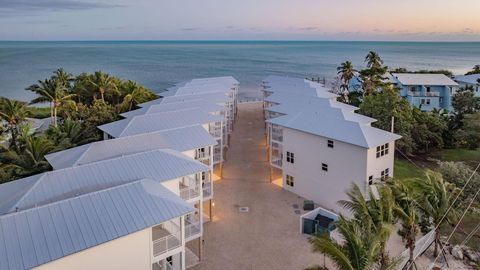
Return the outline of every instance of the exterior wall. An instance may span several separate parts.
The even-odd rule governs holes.
[[[195,149],[190,149],[192,150],[183,151],[182,153],[187,156],[193,159],[195,158]]]
[[[148,270],[152,270],[150,245],[151,239],[150,228],[128,235],[106,243],[62,258],[34,268],[40,270],[61,270],[65,269],[74,270],[81,270],[85,269],[94,270],[114,269],[119,270],[127,270],[134,269],[141,270],[143,269]]]
[[[414,85],[405,86],[400,83],[396,86],[400,88],[400,96],[405,97],[412,105],[420,108],[425,111],[429,111],[435,108],[438,109],[444,109],[451,110],[451,98],[455,92],[455,87],[443,86]],[[422,100],[430,99],[430,105],[420,103]],[[415,93],[410,89],[413,87],[415,88]],[[427,87],[430,87],[430,92],[427,92]]]
[[[181,179],[180,178],[176,178],[171,180],[162,182],[162,184],[163,186],[171,191],[177,195],[180,196],[180,192],[179,185]]]
[[[394,162],[395,142],[389,142],[389,150],[387,155],[376,158],[376,147],[368,149],[367,172],[367,183],[369,177],[372,176],[374,180],[378,180],[381,176],[381,172],[388,168],[389,172],[389,176],[391,177],[393,176]]]
[[[480,97],[480,84],[471,84],[463,82],[456,82],[458,83],[460,88],[465,88],[463,87],[469,86],[473,87],[474,91],[476,97]]]
[[[342,207],[338,206],[337,201],[347,199],[345,192],[354,182],[361,188],[365,189],[367,181],[367,149],[334,140],[334,148],[327,147],[328,139],[318,136],[302,132],[287,128],[284,128],[283,155],[283,184],[284,188],[297,194],[307,199],[310,199],[324,207],[338,212],[342,210]],[[294,176],[294,187],[291,187],[286,184],[286,174]],[[294,164],[286,162],[286,151],[294,153]],[[328,164],[328,172],[322,170],[322,163]]]

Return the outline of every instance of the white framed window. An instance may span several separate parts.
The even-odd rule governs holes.
[[[426,99],[426,105],[430,105],[431,100],[430,99]]]
[[[429,86],[426,87],[426,92],[429,93],[431,92],[431,87]]]
[[[421,103],[422,105],[425,104],[425,99],[421,99]]]
[[[328,164],[322,163],[322,170],[324,171],[328,171]]]
[[[386,180],[389,176],[389,168],[384,169],[386,170],[381,171],[381,177],[380,177],[382,181]]]
[[[286,154],[286,161],[293,164],[294,162],[294,153],[287,151]]]
[[[388,155],[389,151],[389,143],[386,143],[386,144],[379,146],[377,146],[376,151],[376,157],[378,158],[383,156]]]
[[[327,145],[329,148],[334,148],[334,141],[332,140],[328,140]]]
[[[290,175],[286,175],[286,184],[289,186],[294,187],[294,177]]]

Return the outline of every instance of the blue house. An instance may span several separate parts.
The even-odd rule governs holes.
[[[480,97],[480,74],[473,74],[469,75],[458,75],[454,76],[454,80],[458,83],[460,87],[464,87],[469,86],[473,88],[476,97]]]
[[[451,105],[452,97],[458,86],[458,84],[444,74],[430,74],[408,73],[391,73],[394,81],[393,84],[400,89],[399,94],[410,102],[413,106],[419,107],[423,111],[429,111],[435,109],[445,109],[449,111],[453,109]]]

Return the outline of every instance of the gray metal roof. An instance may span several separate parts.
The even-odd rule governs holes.
[[[59,169],[86,164],[102,160],[114,158],[119,156],[142,152],[157,149],[172,149],[181,152],[217,144],[217,141],[200,125],[193,126],[156,132],[148,133],[108,140],[99,141],[58,152],[44,156],[54,169]]]
[[[342,103],[332,99],[315,97],[311,97],[300,95],[295,95],[287,93],[274,93],[264,99],[264,101],[276,103],[280,104],[287,109],[287,107],[291,107],[292,110],[297,110],[303,106],[314,107],[328,107],[339,108],[348,111],[354,111],[359,109],[359,108],[348,104]],[[270,107],[265,110],[269,110],[273,107]]]
[[[194,209],[176,195],[155,181],[145,179],[106,189],[99,190],[76,197],[52,203],[7,215],[0,216],[0,269],[20,270],[33,268],[38,266],[127,235],[184,215],[194,211]]]
[[[20,194],[15,196],[0,197],[0,214],[4,214],[18,210],[23,210],[76,196],[117,185],[126,183],[145,178],[151,179],[157,182],[161,182],[209,170],[207,166],[176,151],[168,149],[164,149],[128,155],[88,164],[44,173],[37,176],[16,180],[12,182],[0,185],[0,194],[5,194],[7,191]]]
[[[469,84],[471,84],[475,85],[480,84],[480,82],[477,80],[480,80],[480,74],[472,74],[470,75],[458,75],[454,76],[454,80],[458,82]]]
[[[432,74],[410,73],[392,73],[391,75],[399,82],[403,85],[420,85],[443,86],[457,86],[458,84],[447,76],[443,74]]]
[[[166,96],[162,98],[139,104],[137,105],[140,107],[148,107],[152,105],[164,103],[181,102],[186,102],[184,101],[203,99],[208,101],[219,105],[224,104],[229,101],[229,97],[225,93],[221,92],[213,92],[211,93],[192,94],[188,95],[182,95]]]
[[[307,110],[267,120],[266,122],[294,129],[312,134],[355,145],[366,148],[371,148],[383,144],[394,141],[401,138],[399,135],[366,125],[365,123],[354,118],[350,118],[353,113],[346,114],[340,109],[331,108],[323,110]]]
[[[171,129],[182,127],[186,127],[194,125],[204,124],[223,121],[223,117],[207,113],[199,109],[186,109],[177,111],[157,113],[153,114],[140,115],[103,125],[97,127],[101,130],[116,138],[135,135],[145,133]]]
[[[192,109],[194,108],[202,110],[206,112],[213,113],[221,112],[225,110],[225,107],[218,105],[207,100],[201,99],[194,100],[190,100],[182,102],[177,102],[165,103],[157,104],[146,107],[141,108],[127,112],[121,114],[121,116],[128,118],[128,117],[132,117],[138,115],[157,113],[164,112],[175,111],[187,109]]]

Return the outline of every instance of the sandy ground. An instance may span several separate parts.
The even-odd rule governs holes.
[[[267,160],[264,133],[264,126],[261,103],[239,104],[238,115],[231,138],[231,144],[224,167],[222,180],[215,181],[214,193],[213,221],[204,225],[204,260],[199,264],[189,269],[200,270],[206,269],[213,270],[220,270],[281,269],[301,269],[317,264],[323,264],[323,255],[312,252],[306,236],[299,233],[299,220],[304,211],[295,209],[294,205],[302,206],[303,199],[290,192],[286,191],[274,184],[270,183],[270,172]],[[241,206],[249,207],[249,213],[240,213],[237,208]]]

